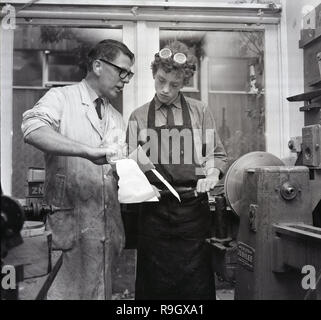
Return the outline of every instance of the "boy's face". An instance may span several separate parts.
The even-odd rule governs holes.
[[[179,92],[183,87],[183,75],[176,74],[178,73],[174,71],[167,73],[163,70],[164,69],[159,68],[154,76],[156,94],[158,98],[162,103],[169,104],[173,102],[177,97],[179,93]]]

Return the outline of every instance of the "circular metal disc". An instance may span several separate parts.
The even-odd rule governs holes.
[[[241,205],[242,193],[247,191],[243,189],[243,184],[244,172],[248,169],[263,166],[284,166],[284,163],[280,159],[273,155],[269,153],[265,152],[251,152],[241,157],[232,164],[228,171],[226,175],[224,187],[225,194],[228,205],[231,207],[235,214],[239,216],[240,207]]]

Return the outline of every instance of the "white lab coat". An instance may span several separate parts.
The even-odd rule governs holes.
[[[124,233],[117,193],[117,181],[110,165],[97,166],[84,158],[56,156],[45,154],[46,170],[45,193],[44,202],[61,208],[72,209],[58,212],[48,217],[47,228],[53,232],[53,248],[64,249],[63,264],[48,295],[48,299],[111,299],[111,268],[115,255],[119,254],[124,244]],[[121,115],[109,104],[107,110],[105,131],[100,128],[99,121],[94,105],[90,100],[86,85],[83,81],[78,84],[49,90],[34,107],[23,114],[22,130],[25,136],[38,127],[47,125],[68,138],[94,147],[105,146],[115,143],[125,141],[125,126]]]

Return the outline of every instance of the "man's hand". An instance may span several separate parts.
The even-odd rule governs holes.
[[[53,130],[52,128],[47,126],[43,126],[33,131],[25,137],[25,141],[30,144],[34,146],[44,152],[50,154],[57,156],[64,156],[79,157],[87,159],[96,164],[99,165],[107,164],[109,159],[114,156],[117,152],[116,148],[111,148],[110,146],[101,148],[97,147],[92,147],[78,142],[70,139]]]
[[[109,148],[105,147],[107,148],[89,148],[87,157],[86,158],[92,162],[97,165],[102,165],[110,163],[106,160],[109,159],[116,155],[117,151],[113,148]]]
[[[218,182],[219,180],[220,171],[218,169],[214,168],[213,168],[211,173],[207,175],[207,177],[203,179],[199,179],[197,183],[196,191],[199,193],[203,193],[208,192],[213,189]]]
[[[105,155],[109,164],[115,165],[117,160],[119,160],[127,158],[127,144],[125,143],[113,143],[115,144],[108,145],[108,149],[109,153]]]

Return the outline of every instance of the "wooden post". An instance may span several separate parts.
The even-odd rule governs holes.
[[[13,121],[12,106],[12,95],[13,73],[13,45],[15,22],[14,17],[10,20],[8,15],[6,15],[1,19],[0,32],[0,72],[1,106],[1,116],[0,120],[1,124],[1,185],[4,194],[11,195],[12,191],[12,125]],[[11,14],[15,13],[12,10]]]

